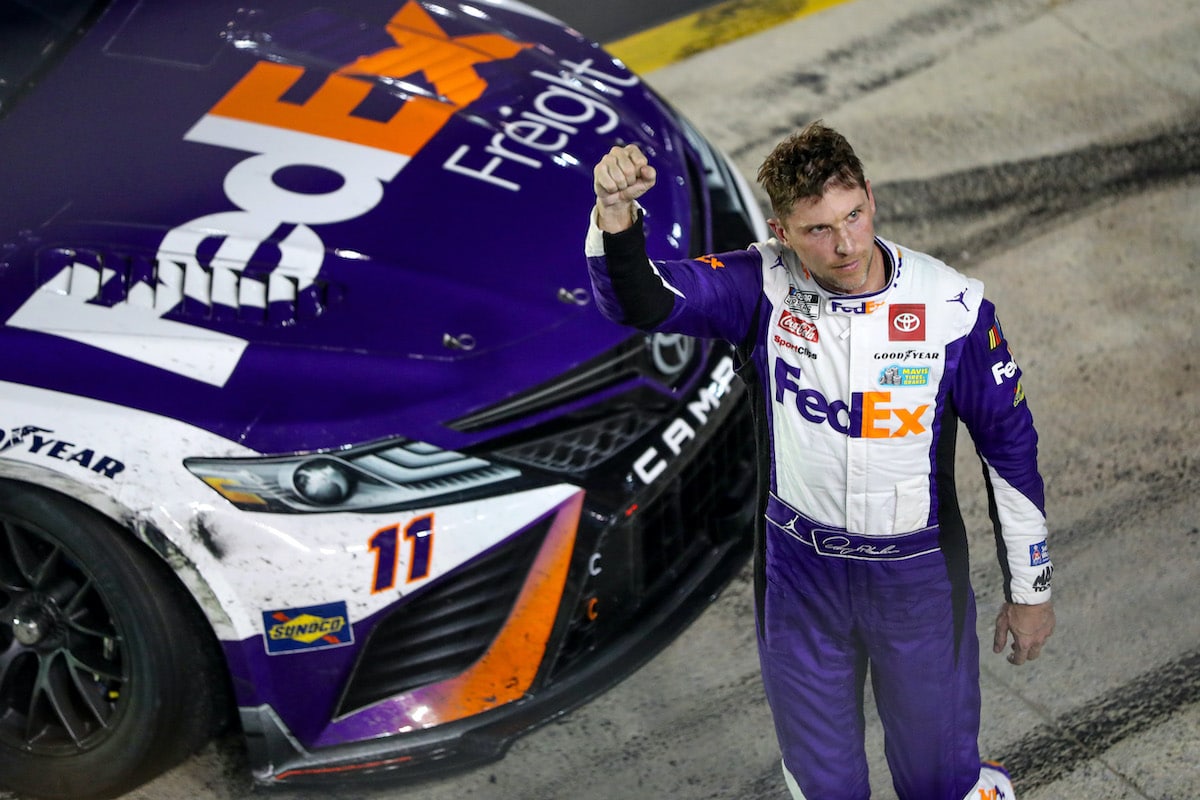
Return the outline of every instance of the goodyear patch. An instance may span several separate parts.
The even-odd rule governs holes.
[[[299,608],[272,610],[262,612],[267,653],[272,655],[345,646],[355,642],[345,601]]]

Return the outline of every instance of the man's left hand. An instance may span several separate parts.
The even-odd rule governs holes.
[[[1013,636],[1012,650],[1007,659],[1012,665],[1019,665],[1039,657],[1043,646],[1055,629],[1055,618],[1052,601],[1041,604],[1031,605],[1005,602],[996,621],[993,652],[998,654],[1004,651],[1010,631]]]

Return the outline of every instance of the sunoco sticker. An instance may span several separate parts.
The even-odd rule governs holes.
[[[336,602],[327,604],[300,608],[263,611],[266,651],[271,655],[345,646],[354,642],[353,631],[348,618],[346,602]]]

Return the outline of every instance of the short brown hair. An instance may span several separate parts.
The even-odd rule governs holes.
[[[781,141],[765,159],[758,172],[758,180],[767,194],[775,214],[781,218],[790,214],[797,200],[822,197],[829,183],[849,189],[866,187],[862,163],[846,139],[838,132],[824,125],[822,120],[817,120]]]

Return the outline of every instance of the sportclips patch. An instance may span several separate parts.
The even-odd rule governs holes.
[[[344,601],[307,607],[266,611],[262,613],[267,653],[273,655],[345,646],[354,643],[353,631],[348,618],[347,606]]]

